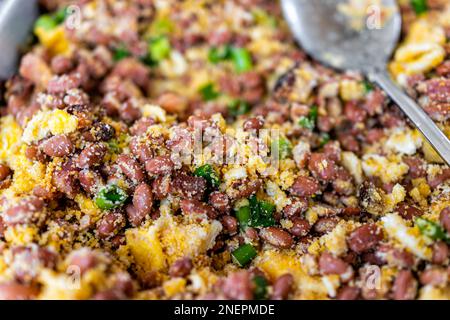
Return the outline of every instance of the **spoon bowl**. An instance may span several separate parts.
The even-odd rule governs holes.
[[[397,45],[401,32],[401,15],[396,0],[380,0],[380,6],[359,7],[357,18],[361,18],[360,28],[353,24],[355,16],[345,14],[342,6],[352,2],[348,0],[280,0],[284,16],[295,38],[306,52],[315,59],[324,64],[342,71],[349,70],[362,72],[366,76],[381,87],[400,108],[430,143],[446,163],[450,166],[450,141],[446,136],[417,103],[392,81],[386,70],[386,65],[394,50]]]

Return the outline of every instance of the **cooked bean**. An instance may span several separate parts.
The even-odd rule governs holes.
[[[136,137],[133,137],[130,142],[130,149],[133,155],[142,163],[144,163],[149,160],[153,158],[153,152],[149,146],[143,142],[139,141]]]
[[[11,173],[11,171],[9,167],[8,166],[4,164],[0,164],[0,181],[2,181],[6,179]]]
[[[154,176],[163,175],[171,173],[174,168],[174,165],[172,161],[169,157],[165,156],[159,156],[145,162],[145,166],[146,170],[149,174]]]
[[[122,120],[128,123],[131,123],[141,118],[141,110],[130,101],[126,101],[119,106],[119,115]]]
[[[4,223],[10,226],[18,224],[25,224],[39,221],[40,216],[45,204],[44,201],[34,196],[32,196],[27,198],[23,198],[19,203],[10,207],[4,211],[3,216]]]
[[[51,61],[51,65],[50,66],[53,73],[60,75],[69,72],[73,67],[73,61],[69,58],[62,55],[59,55],[54,57]]]
[[[283,213],[285,217],[289,218],[297,216],[304,212],[308,209],[308,200],[305,198],[292,198],[291,201],[292,203],[283,208]]]
[[[446,207],[448,208],[443,209],[440,214],[440,222],[442,226],[446,229],[449,234],[450,232],[450,207]]]
[[[80,274],[84,274],[87,271],[96,267],[99,263],[100,262],[95,253],[89,249],[85,248],[83,248],[75,251],[71,254],[68,261],[68,265],[71,266],[75,266],[79,268]]]
[[[319,268],[320,272],[324,275],[335,274],[339,275],[343,275],[348,272],[352,272],[351,266],[343,260],[339,258],[334,257],[333,255],[327,252],[323,252],[320,257],[319,260]]]
[[[230,299],[241,300],[248,300],[253,298],[253,294],[252,283],[249,272],[245,270],[243,270],[230,274],[223,282],[221,288],[225,296]]]
[[[145,179],[145,175],[143,171],[136,160],[130,156],[128,155],[123,154],[119,155],[117,159],[117,163],[124,174],[135,183],[137,183],[141,182]]]
[[[449,275],[448,274],[446,269],[433,267],[423,271],[421,274],[419,279],[421,284],[424,285],[441,286],[445,286],[448,280]]]
[[[34,161],[34,160],[42,162],[44,162],[46,157],[45,156],[39,149],[37,146],[33,145],[29,146],[28,146],[25,151],[25,156],[30,160]]]
[[[445,242],[441,241],[439,241],[433,244],[433,251],[432,262],[439,265],[445,263],[448,259],[450,251],[448,246]]]
[[[79,191],[79,185],[76,179],[76,175],[79,174],[70,161],[63,164],[60,169],[54,171],[52,181],[55,186],[57,190],[65,194],[70,198],[74,198]]]
[[[102,186],[104,185],[103,179],[101,175],[96,171],[94,171],[87,169],[85,169],[80,171],[78,176],[80,183],[81,187],[88,193],[93,194]]]
[[[5,231],[7,227],[6,226],[3,220],[2,216],[0,216],[0,238],[3,238],[4,236]]]
[[[230,201],[227,195],[224,193],[217,191],[214,192],[209,195],[209,203],[219,212],[223,214],[224,214],[228,213],[231,209]]]
[[[408,204],[404,202],[398,205],[396,210],[404,219],[408,220],[412,220],[414,217],[423,215],[423,211],[414,206]]]
[[[78,160],[78,166],[81,168],[87,168],[99,165],[102,161],[108,149],[105,144],[101,143],[95,143],[97,144],[92,144],[86,147],[80,154]]]
[[[360,294],[360,292],[359,288],[350,286],[346,286],[342,288],[341,288],[338,293],[336,297],[337,300],[357,300]]]
[[[319,191],[319,185],[317,181],[311,177],[299,176],[295,181],[291,188],[291,192],[295,195],[302,197],[310,197]]]
[[[283,300],[287,299],[290,292],[292,288],[294,281],[293,276],[290,274],[285,274],[280,276],[274,281],[273,288],[271,298],[273,300]]]
[[[191,176],[183,172],[179,172],[174,175],[171,186],[171,190],[175,193],[179,195],[188,199],[200,200],[203,199],[205,193],[207,188],[207,183],[204,178],[200,177]]]
[[[89,131],[93,138],[93,141],[107,141],[111,139],[115,136],[115,128],[110,125],[106,123],[100,122],[96,122],[93,126]]]
[[[272,245],[279,248],[290,248],[293,244],[294,242],[292,236],[286,231],[280,228],[274,227],[270,227],[263,229],[260,231],[260,235],[263,240]]]
[[[193,267],[192,259],[188,258],[181,258],[173,263],[170,267],[169,271],[169,275],[172,277],[185,277],[189,275]]]
[[[331,181],[336,178],[337,172],[336,166],[333,160],[327,158],[326,154],[316,153],[312,153],[309,160],[308,167],[315,177],[316,177],[320,180]]]
[[[44,153],[52,157],[62,157],[66,156],[70,154],[74,151],[74,146],[71,140],[65,135],[56,135],[44,141],[41,145]]]
[[[393,298],[396,300],[411,300],[415,298],[417,293],[417,282],[414,278],[413,273],[409,270],[400,270],[398,273],[393,286]]]
[[[383,239],[383,235],[381,229],[374,224],[366,224],[360,227],[359,227],[351,233],[348,237],[347,241],[350,248],[357,253],[361,253],[370,249],[374,247]]]
[[[140,215],[144,217],[150,214],[152,209],[153,202],[153,198],[152,191],[149,185],[145,183],[141,183],[135,190],[132,201],[135,208]]]
[[[251,118],[245,121],[243,125],[244,132],[245,131],[251,131],[256,130],[254,131],[261,129],[264,125],[264,121],[262,118],[258,117],[256,118]]]
[[[187,108],[188,104],[185,98],[177,94],[170,92],[169,92],[162,94],[158,99],[158,105],[160,106],[168,112],[171,113],[177,113],[177,114],[181,113]]]
[[[109,212],[105,214],[103,218],[99,221],[97,228],[97,230],[99,237],[104,238],[108,238],[113,236],[124,226],[125,222],[125,220],[122,213],[117,211],[112,211],[114,212]]]
[[[307,220],[299,217],[295,217],[291,218],[292,226],[289,230],[289,232],[295,236],[299,237],[303,237],[307,235],[309,232],[311,228],[311,226]]]
[[[316,221],[313,227],[314,231],[320,234],[324,234],[329,232],[334,229],[338,222],[338,219],[335,217],[324,217]]]
[[[38,290],[32,286],[23,284],[15,283],[4,283],[0,285],[0,300],[29,300],[34,298],[38,294]]]
[[[180,207],[184,215],[206,215],[210,218],[213,219],[217,217],[217,213],[212,207],[197,200],[189,200],[185,199],[180,202]]]
[[[170,192],[171,186],[171,179],[169,175],[165,175],[167,176],[160,176],[155,179],[152,184],[152,189],[156,199],[161,200],[167,197]]]
[[[135,136],[137,136],[145,134],[147,130],[151,125],[155,124],[155,120],[153,118],[145,117],[136,121],[130,129],[130,133]]]
[[[238,227],[238,222],[236,218],[232,216],[226,215],[227,216],[223,216],[221,220],[223,228],[230,234],[234,234],[237,233]]]

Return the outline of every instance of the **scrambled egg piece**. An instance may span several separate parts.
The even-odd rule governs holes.
[[[71,50],[71,46],[67,38],[65,33],[64,26],[60,24],[60,26],[50,30],[40,27],[35,28],[34,32],[38,38],[40,43],[50,51],[52,55],[63,54],[68,55]]]
[[[368,154],[363,156],[362,168],[366,176],[375,176],[380,178],[384,183],[388,183],[393,182],[400,180],[402,176],[408,172],[409,168],[406,164],[396,159],[389,159],[383,156],[378,155],[374,154]]]

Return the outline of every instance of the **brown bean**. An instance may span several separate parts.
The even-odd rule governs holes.
[[[296,216],[298,216],[307,210],[309,204],[307,199],[305,198],[292,198],[292,203],[283,208],[283,214],[286,218],[290,218]]]
[[[292,226],[289,230],[289,232],[295,236],[299,237],[303,237],[307,235],[309,232],[311,228],[311,226],[307,220],[302,218],[296,217],[291,218]]]
[[[303,197],[309,197],[313,195],[319,191],[319,185],[317,181],[311,177],[299,176],[295,181],[291,188],[291,193],[298,196]]]
[[[79,191],[79,185],[76,177],[78,173],[76,169],[70,161],[63,164],[60,169],[54,171],[52,179],[53,184],[57,189],[59,191],[65,194],[70,198],[74,198]]]
[[[231,209],[230,200],[226,194],[222,192],[217,191],[213,192],[209,195],[209,203],[219,212],[223,214],[227,214]]]
[[[433,251],[432,262],[435,264],[444,264],[448,259],[450,251],[448,246],[445,242],[441,241],[439,241],[433,244]]]
[[[400,270],[398,273],[393,286],[393,299],[398,300],[412,300],[416,297],[417,291],[417,282],[414,278],[413,273],[409,270]]]
[[[414,217],[423,215],[423,211],[414,206],[408,204],[404,202],[403,202],[399,204],[396,209],[399,214],[405,219],[408,220],[412,220]]]
[[[24,224],[36,222],[39,220],[45,205],[44,201],[34,196],[29,197],[21,199],[18,204],[12,206],[5,210],[3,214],[3,218],[5,225],[12,226],[18,224]]]
[[[243,125],[244,132],[245,131],[251,131],[256,130],[254,131],[261,129],[264,125],[264,121],[262,118],[258,117],[254,118],[251,118],[245,121]]]
[[[383,238],[383,234],[381,229],[374,224],[366,224],[360,227],[359,227],[350,234],[347,239],[348,244],[351,250],[355,251],[357,253],[361,253],[370,249],[374,248]]]
[[[157,103],[160,106],[168,112],[170,113],[174,113],[178,114],[181,113],[187,108],[188,104],[185,98],[184,97],[177,94],[170,92],[168,92],[163,94],[158,98]]]
[[[130,132],[133,136],[137,136],[145,134],[148,128],[153,125],[155,124],[155,120],[152,118],[148,117],[144,117],[136,121],[130,128]]]
[[[213,219],[217,217],[217,213],[212,207],[197,200],[189,200],[185,199],[180,202],[180,206],[181,210],[184,215],[206,215],[210,218]]]
[[[260,231],[260,235],[263,240],[272,245],[279,248],[290,248],[293,244],[294,242],[292,236],[286,231],[280,228],[276,227],[270,227],[263,229]]]
[[[2,216],[0,216],[0,238],[3,238],[7,227],[6,226],[3,220]]]
[[[243,270],[231,274],[224,280],[221,286],[222,291],[225,296],[229,299],[242,300],[248,300],[253,298],[253,284],[251,280],[249,272],[245,270]]]
[[[312,153],[309,160],[308,167],[315,177],[321,180],[327,181],[331,181],[337,177],[337,171],[336,166],[334,160],[328,159],[326,155],[321,153]]]
[[[4,283],[0,285],[0,300],[29,300],[34,298],[38,294],[38,290],[30,285],[26,285],[17,283]]]
[[[167,156],[159,156],[145,162],[145,166],[146,170],[150,175],[154,176],[163,175],[171,173],[174,168],[174,164],[171,159]]]
[[[4,164],[0,164],[0,181],[2,181],[6,179],[11,173],[11,171],[9,167],[8,166]]]
[[[181,258],[173,263],[170,267],[169,271],[169,275],[172,277],[185,277],[189,275],[193,267],[192,259],[188,258]]]
[[[294,281],[293,276],[290,274],[285,274],[280,276],[274,281],[271,297],[272,300],[286,300],[292,288]]]
[[[139,215],[143,218],[151,213],[153,202],[153,198],[152,191],[149,185],[145,183],[141,183],[135,190],[132,201],[134,207]],[[143,221],[141,221],[136,224],[138,225]]]
[[[440,268],[433,267],[423,271],[421,274],[419,279],[421,284],[425,286],[425,285],[440,286],[445,286],[448,280],[449,275],[447,274],[447,270]]]
[[[79,268],[80,274],[84,274],[87,271],[96,267],[99,263],[100,262],[95,253],[90,249],[86,248],[82,248],[77,250],[73,252],[72,253],[69,258],[68,263],[69,266],[75,266]]]
[[[140,109],[131,102],[133,101],[126,101],[119,106],[119,117],[124,121],[127,123],[131,123],[139,119],[142,115]]]
[[[143,171],[136,160],[130,156],[128,155],[123,154],[119,155],[117,159],[117,163],[124,174],[135,183],[137,183],[141,182],[145,179],[145,175]]]
[[[161,200],[167,197],[170,192],[171,183],[171,179],[169,175],[165,175],[167,176],[162,176],[158,177],[153,181],[152,185],[152,189],[156,199]]]
[[[66,156],[70,154],[74,151],[74,146],[71,140],[65,135],[56,135],[42,142],[41,146],[44,153],[51,157],[62,157]]]
[[[88,169],[84,169],[80,171],[78,176],[81,187],[88,193],[93,194],[101,187],[104,185],[103,179],[101,175],[96,171],[93,171]]]
[[[440,222],[442,226],[446,229],[449,234],[450,232],[450,207],[446,207],[448,208],[443,209],[440,214]]]
[[[339,290],[339,291],[336,297],[337,300],[357,300],[360,294],[360,292],[359,288],[350,286],[346,286]]]
[[[88,168],[99,165],[102,161],[108,150],[108,149],[106,145],[102,143],[95,143],[97,144],[92,144],[86,147],[80,154],[78,160],[78,166],[81,168]]]
[[[113,236],[125,225],[125,221],[124,217],[122,213],[118,211],[107,212],[99,222],[97,227],[97,231],[100,238],[108,238]]]
[[[232,216],[226,215],[227,216],[223,216],[221,220],[223,228],[225,229],[228,234],[236,234],[238,229],[238,222],[236,218]]]
[[[142,163],[144,163],[149,160],[153,158],[153,152],[149,146],[143,142],[139,141],[140,140],[136,138],[138,137],[133,137],[131,140],[129,145],[131,153]]]
[[[69,72],[73,67],[73,62],[69,57],[61,56],[63,55],[59,55],[54,57],[51,61],[51,65],[50,66],[53,73],[60,75]]]
[[[334,229],[338,222],[338,219],[335,217],[323,217],[316,221],[313,227],[314,231],[320,234],[324,234],[329,232]]]
[[[335,274],[342,275],[348,272],[351,272],[351,266],[343,260],[339,258],[334,257],[333,255],[327,252],[323,252],[320,257],[319,260],[319,268],[320,272],[324,275]]]
[[[197,177],[189,175],[184,172],[179,172],[174,175],[171,186],[171,191],[180,196],[189,199],[199,200],[203,199],[205,193],[207,188],[207,183],[205,179],[201,177]]]

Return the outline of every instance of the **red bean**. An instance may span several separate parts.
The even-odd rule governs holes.
[[[291,188],[291,193],[298,196],[303,197],[310,197],[319,191],[319,186],[318,182],[314,179],[309,177],[301,176],[299,176],[295,181]]]
[[[135,122],[131,128],[130,126],[130,132],[133,136],[137,136],[145,134],[147,130],[151,125],[155,124],[155,120],[153,118],[145,117],[146,118],[142,118]]]
[[[140,224],[145,216],[150,215],[152,208],[153,202],[153,198],[152,191],[149,185],[145,183],[141,183],[135,190],[132,201],[134,207],[139,215],[142,219],[136,225]]]
[[[137,183],[142,182],[145,178],[144,172],[143,171],[136,160],[130,156],[128,155],[123,154],[119,155],[117,159],[117,163],[124,174],[135,183]]]
[[[413,157],[407,157],[402,160],[408,165],[409,169],[409,176],[413,179],[419,178],[426,177],[426,165],[425,161],[419,158]]]
[[[311,226],[307,220],[299,217],[292,217],[291,221],[293,225],[292,226],[289,230],[289,232],[295,236],[299,237],[303,237],[307,235],[309,232],[311,228]]]
[[[223,216],[221,220],[223,228],[230,234],[236,234],[238,229],[238,222],[236,218],[232,216],[226,215],[227,216]]]
[[[154,176],[163,175],[171,173],[174,168],[174,164],[171,159],[167,156],[159,156],[145,162],[145,166],[146,170],[150,175]]]
[[[62,157],[66,156],[70,154],[74,151],[74,146],[71,140],[65,135],[57,135],[48,139],[41,143],[42,148],[44,153],[51,157]]]
[[[169,271],[169,275],[172,277],[185,277],[189,275],[193,267],[192,259],[188,258],[181,258],[173,263],[170,267]]]
[[[448,259],[450,251],[448,246],[444,241],[439,241],[433,244],[433,251],[432,262],[439,265],[444,264]]]
[[[169,92],[162,94],[158,99],[157,104],[170,113],[174,113],[178,114],[182,112],[186,109],[187,105],[187,102],[185,98],[175,93]]]
[[[125,222],[125,220],[122,213],[117,211],[112,211],[114,212],[109,212],[105,214],[101,220],[99,222],[97,227],[97,231],[100,238],[108,238],[113,236],[124,226]]]
[[[24,224],[36,222],[39,220],[45,205],[44,201],[34,196],[29,197],[21,199],[19,203],[10,207],[4,211],[3,216],[4,224],[5,222],[8,226],[12,226],[18,224]]]
[[[171,186],[171,190],[176,194],[188,199],[200,200],[203,199],[205,193],[207,188],[207,183],[204,178],[200,177],[191,176],[183,172],[179,172],[174,175]]]
[[[361,253],[370,249],[376,246],[383,238],[383,234],[380,228],[379,228],[374,224],[366,224],[360,227],[359,227],[350,234],[347,239],[350,249],[357,253]]]
[[[280,228],[274,227],[270,227],[263,229],[260,231],[260,235],[262,239],[266,241],[268,243],[278,248],[290,248],[293,244],[294,242],[292,236],[286,231]]]
[[[47,91],[51,94],[62,94],[72,89],[78,88],[81,84],[81,78],[78,74],[74,73],[72,74],[64,74],[60,76],[56,76],[50,79],[47,86]]]
[[[362,122],[364,121],[367,115],[365,110],[360,107],[356,102],[352,101],[345,103],[344,112],[346,117],[351,121],[355,123]]]
[[[60,75],[69,72],[73,67],[73,63],[71,59],[67,57],[60,55],[54,57],[51,61],[51,70],[56,74]]]
[[[217,213],[212,207],[197,200],[189,200],[185,199],[180,202],[180,207],[184,215],[207,215],[208,217],[213,219],[217,217]]]
[[[253,298],[253,287],[249,272],[244,270],[230,274],[223,282],[221,288],[224,294],[228,299],[243,300],[248,300]]]
[[[34,298],[38,293],[37,289],[29,285],[14,283],[4,283],[0,285],[0,300],[29,300]]]
[[[293,276],[290,274],[285,274],[283,275],[278,277],[275,281],[273,285],[273,288],[271,298],[273,300],[283,300],[287,299],[289,294],[292,289],[292,288],[294,281]]]
[[[423,211],[414,206],[408,204],[404,202],[403,202],[399,204],[396,209],[397,211],[403,218],[407,220],[411,220],[415,217],[423,215]]]
[[[256,118],[251,118],[245,121],[243,125],[244,132],[245,131],[251,131],[256,130],[254,131],[261,129],[264,125],[264,121],[262,118],[258,117]]]
[[[119,106],[119,115],[121,119],[127,123],[131,123],[139,119],[142,115],[140,110],[137,106],[136,107],[132,101],[126,101]]]
[[[76,179],[76,176],[78,173],[70,161],[63,164],[60,169],[54,171],[52,181],[57,190],[65,194],[70,198],[74,198],[79,191],[79,185]]]
[[[167,197],[170,192],[171,186],[171,180],[170,176],[166,175],[168,176],[162,176],[158,177],[153,181],[152,185],[152,189],[156,198],[156,199],[161,200]]]
[[[333,274],[342,275],[348,272],[351,272],[351,266],[340,258],[337,258],[327,252],[323,252],[320,257],[319,260],[319,269],[322,274],[325,275]]]
[[[219,212],[223,214],[224,214],[228,213],[231,209],[230,201],[227,195],[224,193],[217,191],[214,192],[209,195],[209,203]]]
[[[130,149],[133,155],[142,163],[144,163],[149,160],[153,158],[153,152],[149,146],[143,142],[141,142],[135,137],[131,139],[130,144]]]
[[[450,207],[446,207],[448,208],[443,209],[440,214],[440,222],[442,226],[446,229],[449,234],[450,232]]]
[[[338,300],[357,300],[360,294],[360,292],[359,288],[350,286],[346,286],[339,290],[339,291],[336,298]]]
[[[312,153],[310,157],[308,167],[315,177],[316,177],[320,180],[331,181],[336,178],[337,173],[336,168],[335,162],[327,158],[325,154],[317,153]]]
[[[11,172],[10,168],[6,165],[4,164],[0,164],[0,181],[4,181],[11,173]]]
[[[78,176],[80,183],[81,186],[87,193],[94,194],[100,187],[104,185],[103,179],[102,177],[98,172],[87,169],[85,169],[80,171]]]
[[[92,144],[86,147],[80,154],[78,160],[78,166],[81,168],[87,168],[99,165],[102,161],[108,150],[107,146],[105,144],[101,143],[95,143],[97,144]]]
[[[412,272],[409,270],[400,270],[398,273],[393,286],[393,298],[396,300],[412,300],[416,297],[417,291],[417,282],[414,278]]]
[[[291,200],[291,204],[290,204],[283,208],[283,213],[285,217],[289,218],[293,217],[298,216],[307,210],[309,204],[307,199],[305,198],[292,198]]]
[[[315,232],[319,233],[320,234],[324,234],[329,232],[334,229],[338,222],[338,219],[335,217],[324,217],[316,221],[313,227]]]

